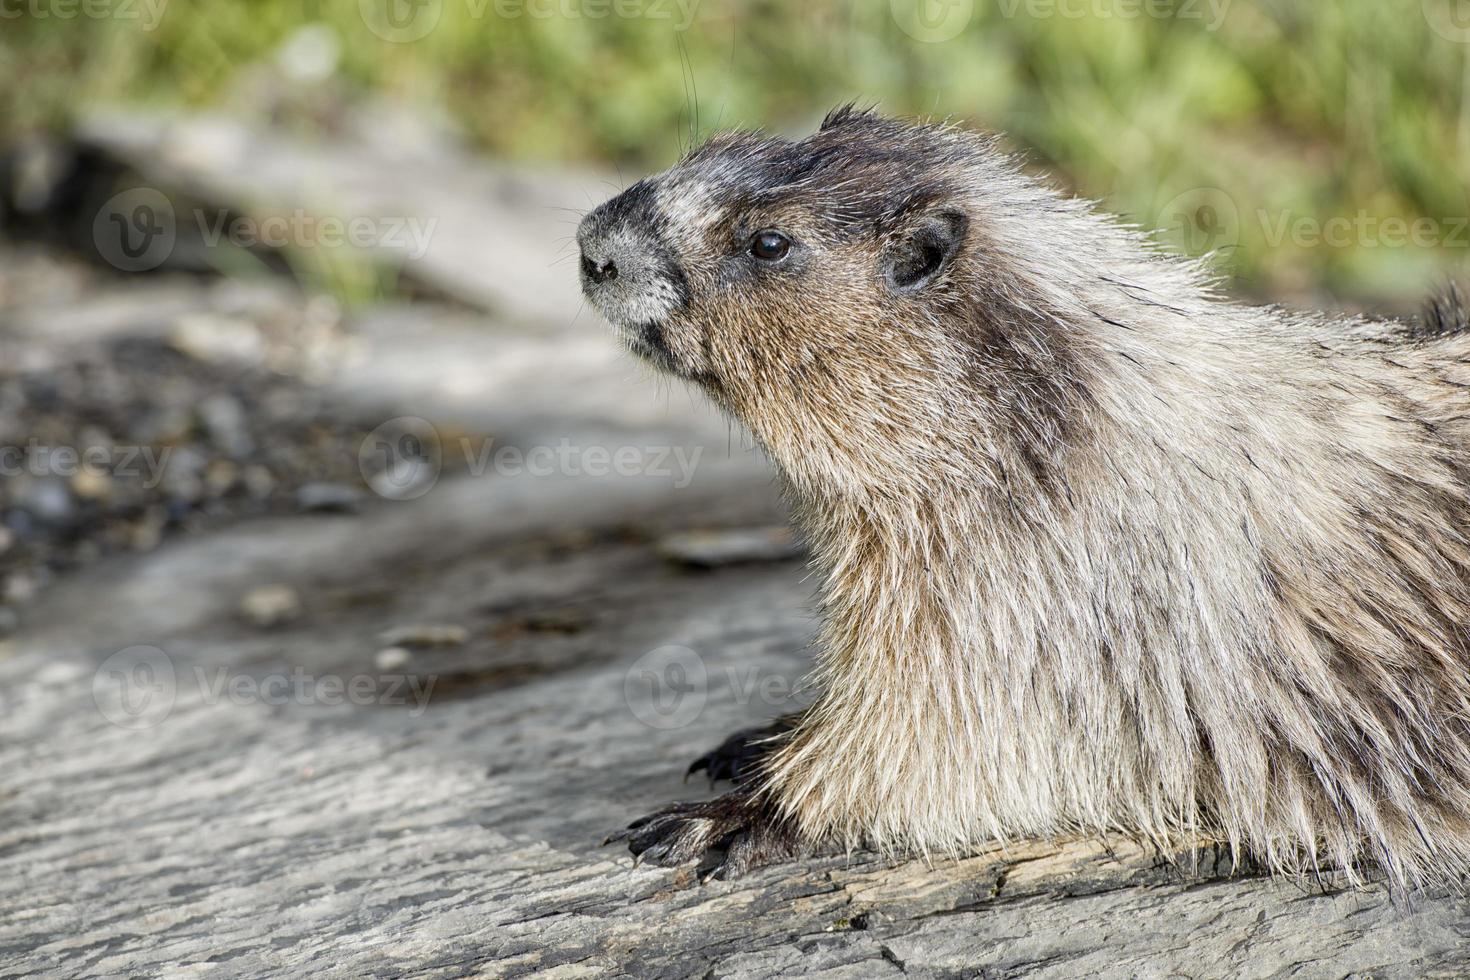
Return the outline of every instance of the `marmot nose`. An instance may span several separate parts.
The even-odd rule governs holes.
[[[618,275],[618,270],[616,265],[610,258],[599,263],[584,253],[581,259],[583,271],[590,281],[599,284],[616,279]]]

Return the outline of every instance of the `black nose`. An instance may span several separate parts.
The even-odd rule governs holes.
[[[592,282],[600,284],[616,279],[618,275],[617,265],[611,259],[598,263],[584,253],[581,260],[584,273]]]

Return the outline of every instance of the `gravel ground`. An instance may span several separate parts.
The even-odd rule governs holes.
[[[168,537],[257,516],[355,508],[370,491],[359,453],[371,427],[336,409],[319,383],[353,353],[353,333],[335,302],[272,286],[269,303],[233,303],[231,291],[194,277],[167,283],[110,277],[76,261],[12,245],[0,247],[0,611],[0,634],[14,628],[17,607],[29,602],[58,575],[118,552],[149,552]],[[46,311],[95,290],[119,290],[146,305],[150,288],[190,290],[202,299],[190,312],[164,311],[156,321],[115,333],[104,326],[80,337],[12,329],[18,321],[46,323]]]

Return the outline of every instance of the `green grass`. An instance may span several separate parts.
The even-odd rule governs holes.
[[[695,0],[687,30],[677,0],[439,0],[442,19],[424,38],[407,44],[384,40],[368,30],[356,0],[171,0],[154,31],[120,19],[32,17],[0,22],[0,79],[0,135],[58,125],[98,101],[241,108],[241,80],[305,24],[324,23],[342,42],[341,77],[350,88],[441,106],[487,152],[526,160],[612,162],[626,176],[671,162],[688,143],[697,98],[699,130],[742,124],[799,132],[835,103],[857,97],[891,112],[944,116],[1003,131],[1066,184],[1145,224],[1172,226],[1175,245],[1220,249],[1220,266],[1260,292],[1279,295],[1312,288],[1398,300],[1461,268],[1469,254],[1470,116],[1470,46],[1436,34],[1417,0],[1344,0],[1314,4],[1265,0],[975,0],[968,26],[953,39],[926,43],[906,33],[908,0],[794,4],[763,0]],[[1273,228],[1336,217],[1373,229],[1373,221],[1430,219],[1425,245],[1385,243],[1383,231],[1350,231],[1341,244],[1316,244],[1301,234],[1274,241]],[[645,16],[585,16],[617,2]],[[578,11],[582,16],[532,16],[525,6]],[[1068,11],[1101,9],[1112,16],[1045,15],[1059,6]],[[1142,7],[1172,16],[1122,16]],[[24,0],[47,8],[78,0]]]

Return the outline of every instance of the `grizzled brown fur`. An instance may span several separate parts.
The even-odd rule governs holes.
[[[1401,885],[1458,878],[1470,861],[1470,336],[1458,298],[1444,300],[1422,327],[1237,305],[1218,296],[1200,264],[1160,253],[1147,238],[1027,177],[987,138],[942,125],[911,125],[844,108],[800,142],[750,133],[722,134],[586,217],[581,230],[585,289],[638,353],[701,387],[752,431],[781,469],[822,575],[818,699],[765,753],[758,773],[719,802],[665,811],[626,835],[644,856],[673,863],[727,845],[729,874],[819,843],[950,855],[994,839],[1111,831],[1132,833],[1170,849],[1218,839],[1282,872],[1375,866]]]

